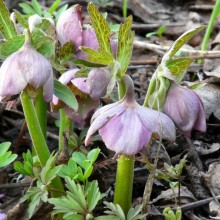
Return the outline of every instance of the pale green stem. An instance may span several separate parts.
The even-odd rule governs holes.
[[[127,10],[128,0],[123,0],[123,18],[126,19],[127,15]]]
[[[212,12],[211,17],[209,21],[208,27],[205,34],[202,44],[202,50],[205,51],[207,47],[210,37],[211,34],[213,29],[214,23],[220,11],[220,0],[216,0],[216,2],[214,8]]]
[[[59,136],[59,150],[60,152],[63,148],[64,140],[64,133],[66,133],[67,137],[67,138],[72,134],[73,128],[73,120],[70,119],[66,114],[63,109],[60,109],[60,119]]]
[[[156,73],[154,73],[150,81],[150,83],[148,87],[147,93],[145,97],[145,99],[143,105],[143,106],[147,107],[149,106],[148,103],[150,96],[155,90],[156,86],[156,79],[157,81],[156,77]]]
[[[33,101],[27,96],[26,92],[22,92],[21,96],[21,100],[24,113],[28,128],[35,151],[43,168],[46,164],[46,163],[50,156],[50,152],[48,148],[47,144],[40,126],[37,116],[34,106]],[[57,177],[52,181],[50,185],[51,187],[59,190],[62,191],[64,190],[63,187],[61,180]],[[52,191],[52,196],[57,197],[62,195],[61,193],[53,192]]]
[[[131,207],[132,197],[133,184],[134,168],[134,158],[123,155],[121,155],[118,160],[117,167],[116,179],[115,188],[114,200],[114,204],[119,204],[126,215],[127,215],[128,211]]]
[[[47,104],[44,99],[43,96],[43,89],[41,89],[38,93],[36,98],[35,101],[35,106],[36,112],[41,129],[46,140],[47,132]]]

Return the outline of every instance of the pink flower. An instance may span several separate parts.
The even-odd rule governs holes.
[[[130,78],[131,77],[125,76],[125,82],[127,86],[127,91],[125,96],[122,100],[117,102],[113,104],[107,105],[101,108],[95,112],[93,116],[91,121],[91,125],[88,131],[85,142],[87,146],[90,142],[90,137],[97,131],[98,131],[107,147],[108,148],[116,152],[116,154],[134,155],[141,151],[149,142],[151,138],[153,133],[160,135],[164,138],[173,141],[175,140],[175,126],[171,119],[163,113],[141,106],[135,101],[133,83]]]
[[[185,87],[179,85],[173,82],[171,82],[171,83],[164,106],[163,112],[171,118],[176,125],[186,136],[190,136],[193,129],[203,132],[207,131],[206,130],[206,119],[204,110],[203,105],[198,95],[193,91]]]
[[[42,55],[35,50],[30,44],[31,43],[26,42],[21,49],[15,52],[8,57],[3,63],[0,69],[0,95],[2,100],[6,100],[10,97],[18,95],[21,92],[28,86],[29,89],[36,91],[42,87],[43,87],[43,93],[45,101],[49,101],[52,99],[53,91],[53,71],[49,61]]]

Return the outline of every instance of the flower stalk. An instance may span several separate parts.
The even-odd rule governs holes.
[[[114,200],[114,204],[119,204],[126,215],[131,207],[132,197],[133,184],[134,168],[134,159],[135,158],[124,155],[121,155],[118,160],[117,167],[116,179],[115,188]]]
[[[35,151],[40,161],[42,167],[43,167],[47,164],[46,163],[50,156],[50,153],[47,144],[40,126],[34,106],[33,101],[29,98],[27,93],[24,90],[21,95],[21,100],[24,113],[28,128]],[[63,191],[63,187],[60,178],[57,177],[51,182],[50,186],[61,191]],[[57,197],[63,195],[59,192],[52,192],[53,197]]]

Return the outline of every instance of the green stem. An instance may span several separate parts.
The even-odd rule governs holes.
[[[121,155],[118,160],[117,167],[116,180],[115,189],[114,200],[114,204],[119,204],[126,215],[127,215],[128,211],[129,210],[131,206],[132,196],[133,183],[134,169],[134,158],[123,155]]]
[[[210,37],[211,34],[213,29],[214,23],[219,13],[220,9],[220,0],[216,0],[216,2],[213,10],[211,16],[208,26],[208,27],[205,34],[202,44],[202,50],[205,51],[207,47]]]
[[[123,18],[126,19],[127,15],[127,8],[128,0],[123,0]]]
[[[38,94],[35,101],[35,106],[36,112],[41,129],[43,133],[45,139],[46,139],[47,133],[47,104],[44,100],[43,95],[43,90],[41,89],[38,93]]]
[[[68,138],[72,133],[73,129],[73,122],[66,114],[63,109],[60,109],[60,120],[59,137],[59,150],[60,152],[63,148],[64,140],[64,133],[66,133]]]
[[[48,148],[47,144],[40,126],[37,116],[34,106],[33,101],[27,96],[26,92],[22,92],[21,96],[21,100],[24,113],[28,128],[35,151],[36,152],[39,159],[42,167],[43,167],[47,164],[46,163],[50,156],[50,152]],[[51,182],[50,186],[53,188],[63,191],[63,186],[61,180],[57,177]],[[63,194],[56,192],[52,192],[52,196],[55,197],[61,196]]]

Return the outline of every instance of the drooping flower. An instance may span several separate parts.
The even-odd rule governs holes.
[[[77,99],[79,107],[77,112],[76,112],[68,106],[60,101],[59,100],[56,96],[53,96],[53,109],[55,110],[60,107],[63,107],[64,110],[68,116],[68,117],[72,119],[79,124],[85,125],[87,121],[87,119],[91,116],[94,111],[99,105],[99,100],[94,100],[89,96],[90,91],[86,82],[86,78],[77,78],[76,79],[75,74],[80,70],[76,68],[63,73],[59,79],[60,82],[65,85],[68,85],[75,95]]]
[[[135,101],[133,83],[131,79],[125,74],[125,83],[127,87],[127,91],[125,96],[122,100],[112,104],[103,107],[96,111],[93,116],[91,121],[91,125],[88,131],[85,142],[87,146],[90,142],[90,137],[97,131],[98,131],[107,147],[108,148],[116,152],[116,154],[134,155],[141,151],[149,142],[151,138],[152,134],[156,133],[157,135],[161,136],[166,139],[173,141],[175,140],[175,125],[169,117],[162,113],[152,109],[141,106]]]
[[[18,95],[22,91],[27,87],[32,90],[36,91],[42,87],[43,87],[43,94],[45,101],[49,101],[52,99],[53,91],[53,71],[49,61],[42,55],[38,52],[36,50],[27,40],[21,49],[11,54],[3,63],[0,69],[0,94],[1,100],[6,100],[10,97]]]
[[[198,95],[193,91],[185,87],[179,85],[174,82],[171,82],[171,83],[164,106],[163,112],[171,118],[176,125],[186,136],[190,136],[193,129],[203,132],[207,131],[206,130],[206,119],[204,110],[203,105]]]

